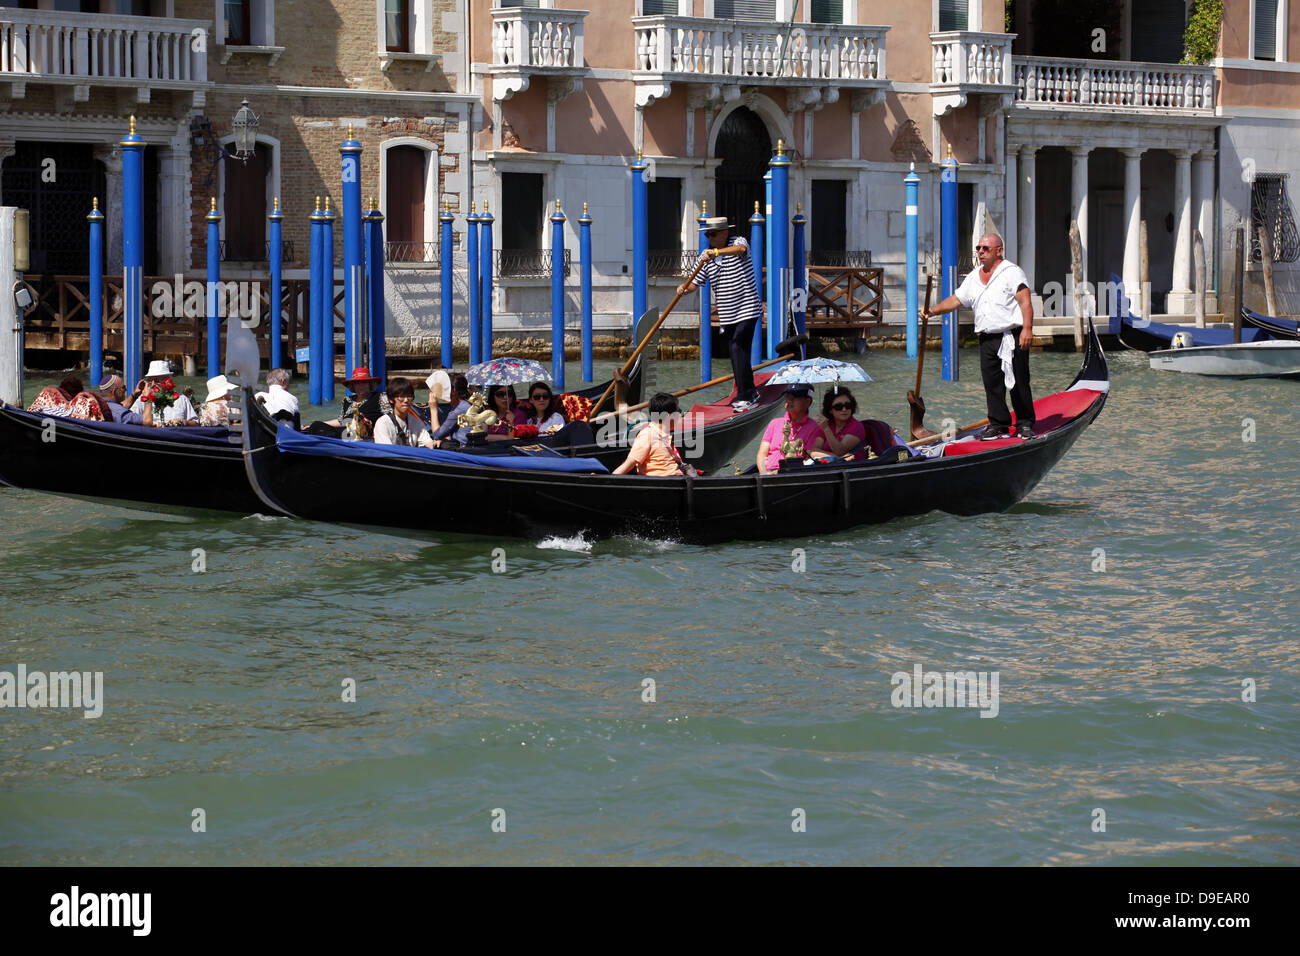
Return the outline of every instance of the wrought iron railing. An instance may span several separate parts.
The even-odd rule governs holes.
[[[219,255],[220,261],[261,262],[269,262],[270,241],[264,241],[259,247],[254,243],[235,243],[233,249],[229,249],[230,240],[219,240]],[[292,240],[281,240],[281,258],[283,262],[294,262],[294,245]]]
[[[419,263],[426,264],[432,267],[437,267],[440,261],[439,242],[401,241],[386,241],[384,247],[385,261],[391,263]]]
[[[811,266],[817,266],[831,268],[869,268],[872,264],[872,256],[870,250],[812,250],[806,254],[806,265]]]
[[[651,250],[647,258],[647,270],[649,275],[660,277],[674,277],[688,275],[693,268],[699,257],[699,253],[694,251],[670,250]]]
[[[553,270],[553,250],[520,250],[500,249],[495,251],[496,272],[499,277],[520,278],[551,278]],[[570,273],[571,259],[570,250],[564,249],[561,266],[563,276],[568,277]]]
[[[1287,192],[1285,174],[1257,174],[1252,186],[1251,197],[1251,226],[1249,238],[1252,262],[1261,262],[1263,257],[1258,235],[1261,225],[1268,231],[1274,262],[1290,263],[1300,259],[1300,232],[1297,227]]]

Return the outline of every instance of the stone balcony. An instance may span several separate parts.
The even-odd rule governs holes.
[[[634,17],[636,105],[641,109],[670,94],[673,82],[689,83],[709,101],[730,101],[740,97],[742,87],[778,86],[786,90],[790,109],[814,107],[835,102],[843,90],[853,95],[855,109],[864,109],[883,98],[890,85],[886,72],[885,36],[888,26],[795,23],[787,36],[787,24],[672,16]]]
[[[1014,107],[1034,110],[1077,111],[1115,113],[1207,116],[1213,114],[1215,99],[1213,67],[1138,62],[1064,59],[1015,56],[1013,60],[1015,89]]]
[[[490,71],[493,78],[493,99],[499,102],[528,89],[533,77],[544,77],[548,84],[548,99],[554,102],[581,88],[583,76],[587,74],[583,48],[583,26],[588,10],[517,8],[492,8],[492,60]]]
[[[117,88],[124,109],[132,103],[148,103],[154,89],[191,93],[194,105],[202,107],[207,83],[207,49],[210,21],[6,8],[0,10],[0,99],[23,99],[28,85],[45,84],[54,85],[58,110],[67,112],[78,102],[89,101],[91,86]]]
[[[1015,89],[1012,59],[1012,44],[1015,34],[962,31],[947,31],[931,34],[933,69],[931,87],[934,115],[940,115],[966,106],[971,97],[991,97],[986,102],[999,108],[1010,106]]]

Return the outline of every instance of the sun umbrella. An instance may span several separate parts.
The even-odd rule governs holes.
[[[810,384],[853,381],[866,382],[873,381],[858,365],[825,358],[814,358],[800,361],[790,361],[780,367],[766,384]]]
[[[492,385],[509,385],[537,381],[551,382],[551,378],[542,365],[536,361],[512,357],[498,357],[473,367],[467,371],[467,381],[471,386]]]

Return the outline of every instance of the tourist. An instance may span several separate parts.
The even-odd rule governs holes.
[[[427,404],[415,404],[414,410],[432,430],[436,430],[445,416],[446,409],[451,393],[451,378],[445,369],[436,369],[424,380],[429,392],[429,400]]]
[[[189,398],[175,390],[168,361],[155,359],[150,365],[144,380],[136,386],[140,396],[130,409],[138,414],[143,414],[144,403],[154,403],[156,413],[158,404],[163,404],[161,422],[155,417],[154,425],[187,425],[194,426],[198,424],[198,414]]]
[[[114,373],[105,376],[98,387],[109,410],[112,423],[142,426],[150,426],[154,424],[152,403],[145,403],[142,412],[138,413],[130,410],[129,406],[133,404],[138,396],[138,392],[132,392],[128,397],[123,379]]]
[[[231,418],[228,399],[235,386],[222,374],[207,380],[207,396],[199,411],[199,422],[201,426],[212,427],[230,426]]]
[[[853,395],[844,387],[836,386],[824,396],[822,415],[816,420],[823,433],[814,443],[814,450],[824,450],[838,457],[850,459],[863,450],[867,438],[865,426],[856,419],[857,403]]]
[[[714,310],[718,313],[721,328],[727,340],[736,386],[736,400],[732,406],[742,412],[752,407],[758,402],[759,394],[754,384],[751,362],[752,339],[761,317],[762,307],[756,286],[749,245],[745,238],[730,231],[733,227],[725,217],[711,217],[704,220],[704,229],[710,246],[700,256],[702,265],[692,282],[679,285],[676,292],[683,294],[710,282]]]
[[[498,424],[488,427],[486,438],[488,442],[511,440],[515,437],[515,428],[525,416],[518,412],[516,407],[518,403],[515,391],[512,385],[488,385],[488,408],[498,415]]]
[[[757,464],[760,474],[776,473],[780,468],[781,461],[786,457],[781,445],[786,441],[784,432],[787,422],[790,427],[790,442],[802,442],[802,458],[813,457],[817,439],[824,437],[821,427],[808,414],[812,402],[813,392],[809,385],[795,384],[788,387],[785,393],[786,415],[769,422],[758,449]]]
[[[449,447],[463,445],[468,442],[469,428],[459,423],[459,418],[470,410],[469,399],[470,391],[467,379],[464,374],[457,373],[450,377],[450,391],[449,400],[455,403],[448,411],[440,426],[434,430],[432,436],[436,447]]]
[[[648,422],[638,433],[625,461],[612,472],[617,475],[635,472],[642,475],[666,477],[683,475],[686,467],[673,441],[674,424],[680,419],[677,399],[669,393],[658,392],[649,402],[650,417]]]
[[[974,308],[975,330],[979,338],[981,371],[985,390],[988,424],[981,437],[985,440],[1008,437],[1012,419],[1006,403],[1006,392],[1010,390],[1016,418],[1016,434],[1022,438],[1032,438],[1035,414],[1030,386],[1028,350],[1032,343],[1033,304],[1027,276],[1020,267],[1003,258],[1003,241],[997,234],[989,233],[981,237],[976,247],[980,268],[972,271],[954,293],[929,310],[922,309],[922,317],[931,317],[963,307]]]
[[[414,387],[408,379],[401,377],[390,378],[387,392],[392,408],[378,419],[374,427],[374,442],[378,445],[396,445],[410,447],[420,446],[430,448],[434,446],[432,437],[419,417],[413,413]]]
[[[565,426],[566,420],[563,414],[561,402],[557,400],[548,384],[544,382],[539,381],[532,384],[529,389],[529,397],[530,409],[525,423],[535,426],[541,435],[552,434]]]
[[[301,426],[299,399],[287,390],[292,376],[288,370],[281,368],[269,370],[266,377],[267,391],[259,393],[254,397],[262,404],[270,418],[289,423],[298,431]]]

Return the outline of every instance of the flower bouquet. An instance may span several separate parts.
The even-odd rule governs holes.
[[[150,383],[141,397],[144,401],[153,403],[155,414],[162,415],[165,410],[173,406],[179,397],[172,379],[168,377],[159,382]]]

